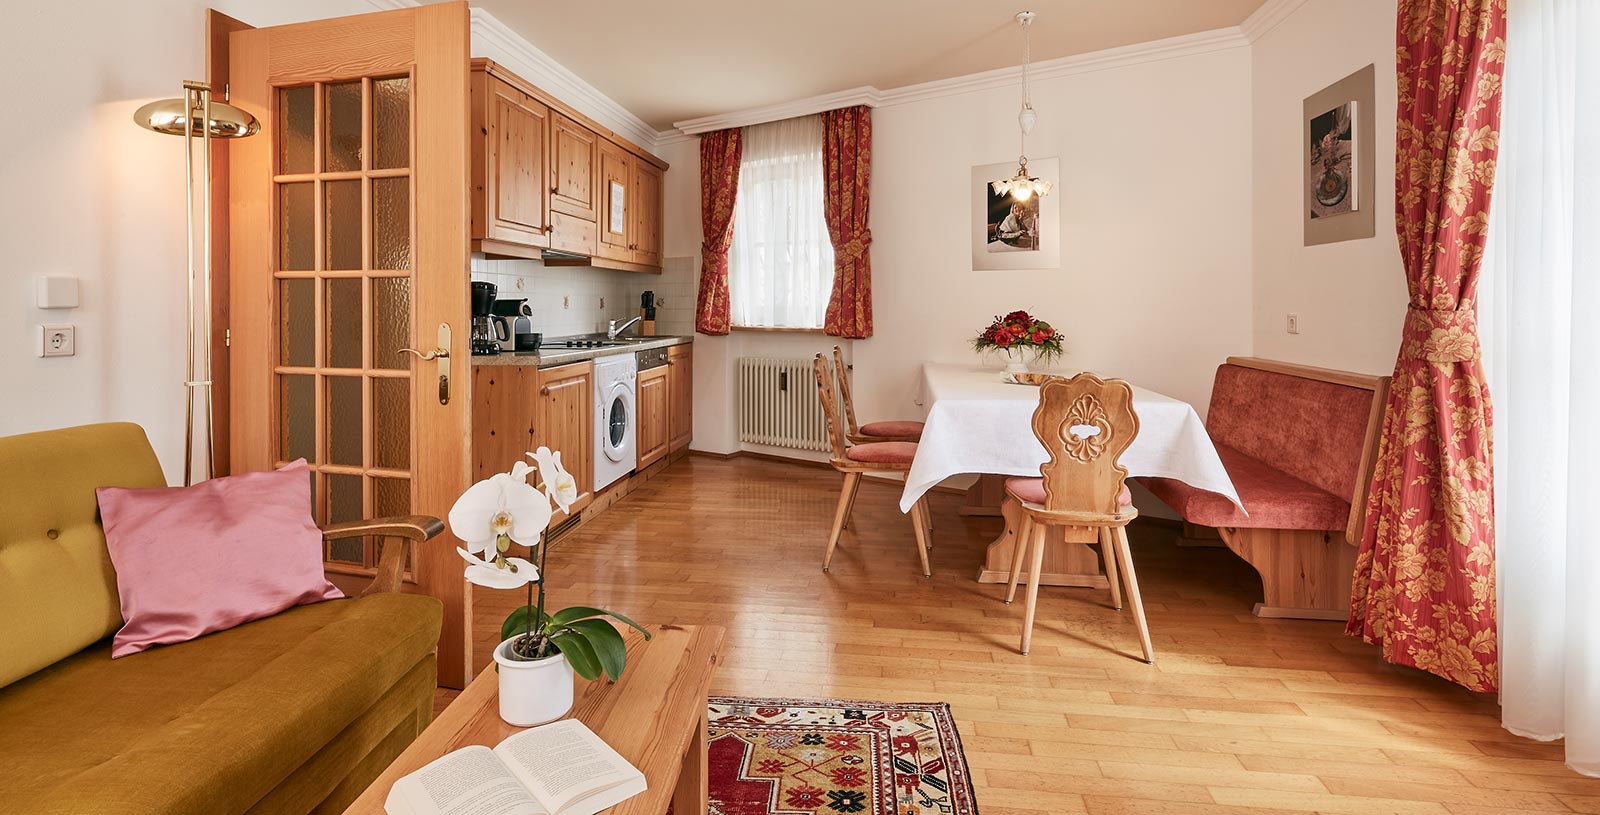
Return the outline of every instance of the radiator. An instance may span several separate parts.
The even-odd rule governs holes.
[[[823,452],[830,450],[813,367],[813,360],[802,358],[743,357],[739,359],[738,372],[739,438],[741,442]]]

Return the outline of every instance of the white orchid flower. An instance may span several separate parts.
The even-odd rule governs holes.
[[[495,561],[482,559],[463,549],[458,547],[457,551],[469,565],[465,571],[465,578],[473,584],[493,589],[514,589],[538,580],[538,572],[536,567],[526,559],[514,557],[504,558],[505,568],[497,566]]]
[[[548,447],[540,446],[536,452],[526,454],[536,461],[545,493],[563,512],[569,511],[572,504],[577,500],[578,490],[576,482],[572,475],[565,470],[561,463],[561,453],[552,451]]]
[[[456,502],[449,513],[449,525],[452,533],[466,544],[466,549],[473,553],[486,553],[497,549],[496,544],[502,536],[523,545],[537,545],[552,515],[550,500],[526,482],[526,475],[532,468],[519,460],[509,473],[496,474],[471,486]]]

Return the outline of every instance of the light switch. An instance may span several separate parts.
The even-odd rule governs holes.
[[[75,326],[68,324],[40,325],[38,356],[44,357],[75,356]]]
[[[67,276],[52,276],[46,275],[37,277],[37,307],[43,309],[66,309],[79,307],[79,283],[77,277]]]

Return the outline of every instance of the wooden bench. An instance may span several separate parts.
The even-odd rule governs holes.
[[[1344,620],[1348,616],[1351,578],[1364,520],[1365,497],[1372,473],[1389,378],[1245,357],[1231,357],[1217,370],[1206,426],[1249,516],[1224,497],[1167,479],[1144,478],[1139,481],[1191,524],[1216,528],[1226,546],[1252,565],[1262,577],[1264,600],[1253,608],[1258,617]]]

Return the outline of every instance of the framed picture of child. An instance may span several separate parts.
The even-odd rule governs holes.
[[[977,166],[972,169],[972,262],[975,271],[1058,269],[1060,256],[1059,187],[1050,195],[1020,197],[1013,192],[1001,193],[994,191],[992,181],[1013,176],[1018,168],[1015,162]],[[1054,183],[1058,182],[1059,158],[1029,159],[1029,175]]]

